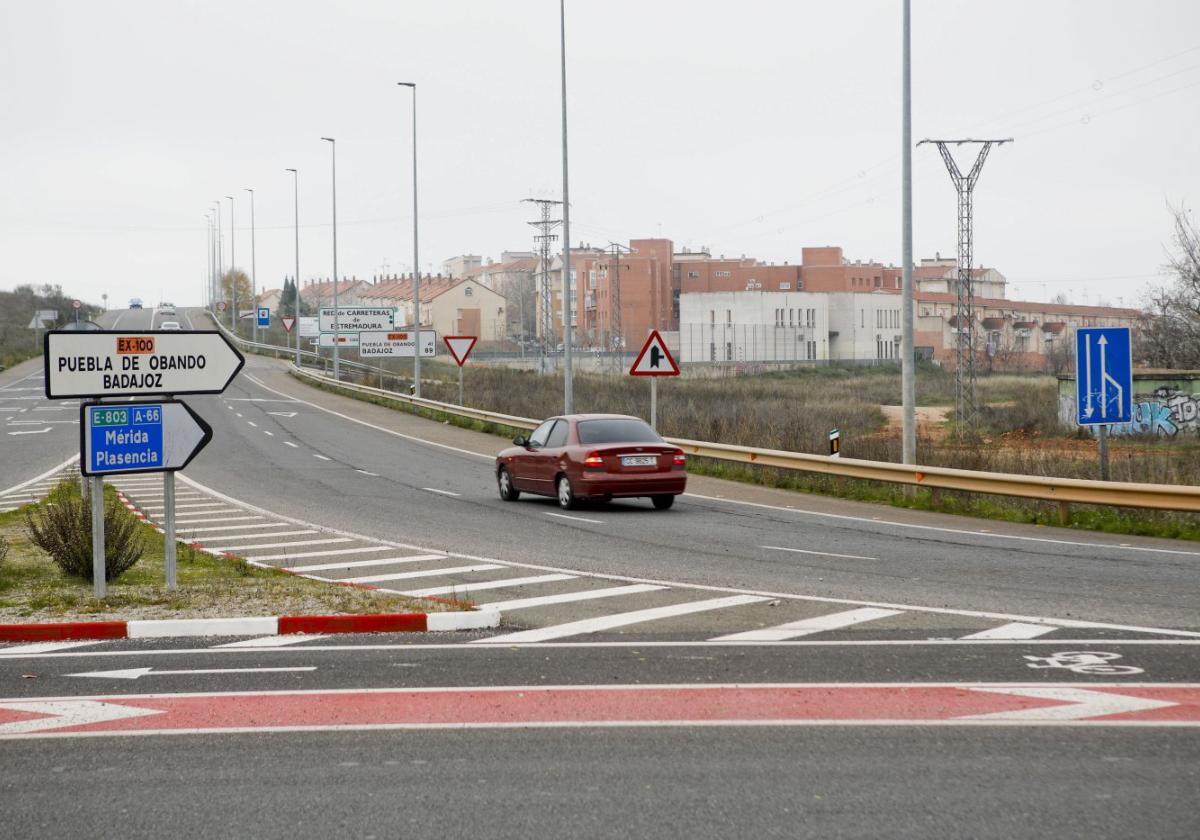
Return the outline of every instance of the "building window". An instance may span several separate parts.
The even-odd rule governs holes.
[[[725,361],[733,361],[733,344],[730,342],[726,342],[725,348]]]
[[[464,295],[468,297],[473,296],[473,287],[467,286],[464,290]]]
[[[794,326],[794,315],[795,309],[788,309],[788,326]]]
[[[688,271],[688,279],[698,279],[700,275],[698,271]]]
[[[710,325],[711,325],[715,324],[715,310],[710,310]]]
[[[791,282],[782,282],[778,285],[780,290],[791,290]]]
[[[727,271],[715,271],[713,276],[727,278],[731,276],[731,272]]]
[[[726,310],[726,324],[732,324],[732,314],[731,310]]]

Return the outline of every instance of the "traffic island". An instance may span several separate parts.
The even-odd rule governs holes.
[[[96,599],[89,580],[66,575],[28,535],[24,515],[32,505],[0,515],[0,534],[10,547],[0,566],[0,641],[210,635],[270,635],[292,633],[398,632],[476,629],[498,626],[499,615],[496,610],[476,609],[467,601],[418,599],[358,586],[340,586],[275,569],[258,567],[234,555],[215,556],[187,543],[177,543],[178,588],[169,592],[164,585],[164,548],[162,536],[149,525],[138,523],[145,536],[145,549],[138,561],[108,584],[106,598]],[[61,491],[78,493],[77,486],[63,485]]]

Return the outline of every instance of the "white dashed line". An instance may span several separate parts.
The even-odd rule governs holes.
[[[332,459],[328,457],[314,452],[313,457],[325,461],[331,461]]]
[[[375,477],[379,477],[379,474],[356,468],[355,472],[369,476]]]
[[[284,441],[285,445],[286,445],[293,448],[299,448],[297,444],[291,441]]]
[[[603,524],[603,521],[574,516],[549,512],[545,512],[545,515],[565,519],[583,522],[593,524]]]
[[[458,497],[462,494],[437,488],[425,487],[423,490],[434,493],[454,497]]]

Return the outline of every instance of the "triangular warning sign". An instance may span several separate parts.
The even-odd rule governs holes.
[[[280,320],[286,332],[290,333],[296,320],[295,316],[281,316]]]
[[[476,336],[443,336],[444,342],[460,368],[465,362],[478,339]]]
[[[629,372],[633,376],[676,376],[680,374],[680,369],[671,355],[658,331],[653,330],[644,345]]]

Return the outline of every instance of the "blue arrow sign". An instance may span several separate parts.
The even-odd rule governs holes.
[[[1076,397],[1078,425],[1098,425],[1130,422],[1132,418],[1132,366],[1130,329],[1126,327],[1108,328],[1080,328],[1076,330]]]
[[[81,406],[81,471],[86,475],[173,471],[181,469],[212,439],[212,429],[183,402],[170,400],[150,403],[86,403]]]
[[[268,307],[257,307],[257,326],[262,327],[270,327],[270,311]]]

